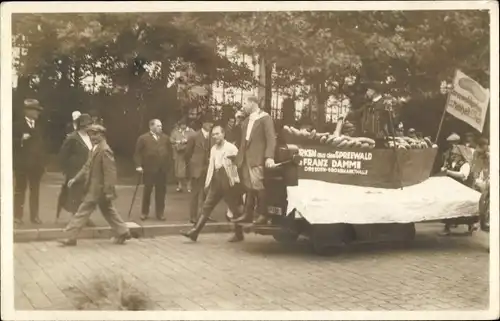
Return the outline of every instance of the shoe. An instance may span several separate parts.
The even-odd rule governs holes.
[[[23,224],[23,220],[19,218],[15,218],[14,221],[14,223],[18,225],[22,225]]]
[[[197,241],[198,233],[197,233],[195,228],[194,227],[188,231],[184,231],[180,234],[188,238],[194,242],[196,242]]]
[[[96,226],[94,222],[90,220],[88,220],[86,224],[87,227],[95,227]]]
[[[121,245],[125,243],[126,241],[131,239],[131,235],[130,232],[126,232],[114,238],[114,243],[117,244]]]
[[[140,218],[143,222],[144,221],[148,219],[148,215],[146,214],[142,214]]]
[[[187,190],[188,193],[191,193],[192,191],[189,187]]]
[[[156,218],[160,221],[164,221],[167,219],[163,216],[159,216]]]
[[[228,239],[229,244],[230,243],[233,243],[240,242],[244,240],[244,235],[242,229],[238,229],[234,231],[236,232]]]
[[[202,215],[195,224],[195,226],[191,229],[189,231],[181,232],[181,236],[182,235],[188,238],[194,242],[196,242],[199,234],[208,220],[209,216]]]
[[[209,217],[208,222],[217,222],[215,219],[210,218]]]
[[[65,247],[72,247],[77,245],[77,243],[76,239],[67,239],[65,240],[59,240],[58,242],[60,246]]]
[[[440,236],[449,236],[451,235],[451,231],[449,230],[444,230],[440,232],[437,234]]]
[[[43,224],[42,223],[42,221],[38,218],[33,218],[32,220],[31,218],[31,223],[39,225]]]
[[[182,192],[182,188],[177,187],[179,188],[176,189],[176,193],[177,192],[181,193]]]
[[[470,235],[471,235],[476,231],[478,230],[478,226],[474,224],[475,225],[470,225],[468,226],[468,230],[467,234]]]
[[[268,222],[268,217],[264,216],[265,215],[261,215],[252,223],[255,225],[266,225]]]
[[[196,224],[196,221],[192,219],[191,219],[188,221],[192,224]]]

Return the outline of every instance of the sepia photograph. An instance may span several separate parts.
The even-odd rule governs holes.
[[[493,1],[311,1],[216,1],[85,2],[2,2],[1,99],[1,149],[2,320],[78,320],[203,319],[218,320],[297,319],[474,320],[499,319],[498,116],[498,3]]]

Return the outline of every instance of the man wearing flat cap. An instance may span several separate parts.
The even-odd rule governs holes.
[[[24,118],[18,121],[13,124],[13,169],[15,177],[14,212],[14,222],[17,224],[23,224],[23,219],[26,190],[29,186],[30,195],[29,199],[30,209],[30,218],[32,223],[37,224],[42,223],[39,217],[39,190],[41,178],[45,170],[46,152],[43,137],[42,129],[38,121],[39,115],[44,109],[36,99],[26,99],[24,102]]]
[[[75,246],[77,243],[77,237],[82,228],[86,225],[90,216],[94,211],[98,207],[115,234],[114,242],[118,244],[122,244],[131,237],[127,226],[113,205],[113,201],[116,197],[116,193],[115,186],[117,178],[116,167],[113,152],[107,143],[105,137],[105,128],[100,125],[93,124],[87,130],[93,145],[91,154],[84,166],[68,183],[69,189],[77,182],[84,181],[84,194],[83,201],[80,205],[76,213],[66,227],[65,232],[69,234],[67,239],[59,241],[62,246]]]

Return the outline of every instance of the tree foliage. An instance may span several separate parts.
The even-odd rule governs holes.
[[[125,107],[116,110],[129,111],[131,119],[137,119],[138,113],[145,108],[146,97],[161,97],[174,81],[176,73],[181,66],[191,66],[198,76],[180,87],[179,93],[188,88],[204,88],[215,81],[223,82],[227,87],[248,89],[257,85],[249,66],[226,58],[219,49],[224,46],[235,47],[242,54],[252,57],[256,61],[262,57],[274,71],[271,87],[285,91],[291,88],[303,88],[303,97],[314,96],[316,103],[323,108],[329,97],[348,97],[353,105],[360,104],[367,87],[374,87],[392,97],[405,97],[418,101],[438,98],[441,80],[450,81],[456,68],[460,69],[487,88],[489,84],[489,11],[324,11],[145,13],[29,14],[13,14],[13,46],[24,50],[13,66],[21,78],[27,79],[40,95],[49,97],[55,92],[60,94],[59,108],[65,108],[77,101],[83,101],[84,81],[93,78],[91,93],[112,96],[125,95]],[[195,90],[186,90],[179,103],[185,107],[208,103],[197,98]],[[161,106],[161,98],[153,98],[154,103]]]

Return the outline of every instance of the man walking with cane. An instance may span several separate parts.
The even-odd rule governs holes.
[[[76,181],[85,180],[85,197],[77,212],[72,218],[64,231],[69,234],[69,238],[60,241],[61,246],[77,246],[77,235],[86,224],[90,216],[98,206],[103,216],[116,234],[114,241],[118,244],[122,244],[131,237],[128,227],[122,219],[113,205],[113,201],[116,197],[115,183],[117,179],[115,162],[113,152],[107,143],[104,135],[105,129],[103,126],[95,124],[89,127],[88,132],[92,142],[93,148],[87,162],[74,178],[69,180],[68,185],[71,188]]]
[[[146,220],[149,214],[151,193],[155,188],[155,198],[156,216],[158,220],[165,221],[164,215],[166,188],[167,169],[171,150],[170,139],[162,130],[162,123],[159,119],[154,119],[149,122],[149,132],[144,134],[139,137],[136,146],[134,157],[137,172],[143,175],[144,189],[142,203],[142,211],[141,220]]]

